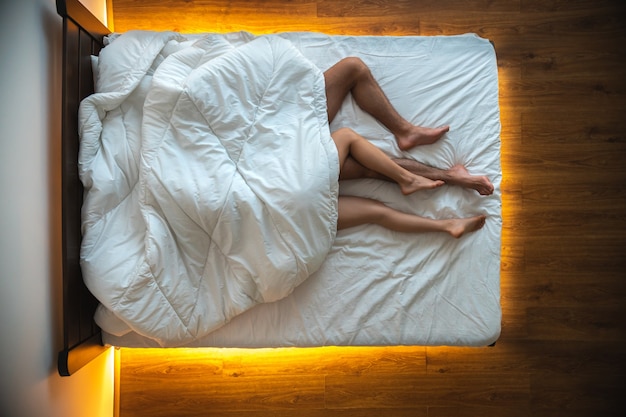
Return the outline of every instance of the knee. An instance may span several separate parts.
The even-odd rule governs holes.
[[[350,128],[348,127],[341,127],[333,132],[331,135],[334,138],[351,139],[357,136],[356,132]]]
[[[342,60],[349,69],[352,74],[356,77],[358,77],[370,74],[370,70],[368,66],[363,62],[361,58],[355,57],[347,57]]]
[[[355,139],[355,133],[351,128],[343,127],[331,133],[331,136],[339,152],[340,156],[340,161],[343,161],[347,157],[350,152],[350,148]]]
[[[336,143],[340,143],[346,146],[350,147],[353,143],[357,141],[361,138],[355,131],[350,128],[346,127],[342,127],[333,132],[331,136]]]

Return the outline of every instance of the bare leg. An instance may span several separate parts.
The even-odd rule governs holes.
[[[340,61],[324,73],[326,86],[327,104],[329,123],[334,119],[348,93],[351,93],[359,107],[377,119],[393,133],[401,150],[406,150],[418,145],[430,144],[436,142],[449,130],[449,125],[437,128],[429,128],[413,125],[402,117],[393,107],[377,82],[372,75],[369,69],[360,58],[350,57]]]
[[[338,150],[340,166],[340,173],[343,165],[349,155],[366,167],[390,179],[399,185],[403,194],[410,194],[419,190],[435,188],[444,184],[444,181],[434,181],[424,177],[414,174],[395,163],[389,158],[379,149],[357,133],[348,128],[342,128],[331,134]]]
[[[396,164],[413,173],[433,180],[441,180],[450,185],[456,185],[475,190],[482,195],[491,195],[494,190],[494,186],[486,176],[471,175],[463,165],[456,165],[448,169],[440,169],[419,162],[412,159],[399,158],[393,160]],[[391,181],[389,178],[365,167],[352,158],[348,158],[344,163],[341,171],[340,180],[345,180],[366,178],[370,178]]]
[[[365,198],[350,196],[339,196],[339,206],[338,229],[344,229],[365,224],[376,224],[395,231],[407,233],[440,232],[445,232],[456,238],[484,227],[486,216],[480,215],[468,218],[444,219],[431,219],[398,211],[389,207],[378,201]]]

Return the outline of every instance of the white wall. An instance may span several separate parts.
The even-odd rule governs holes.
[[[61,318],[60,179],[61,86],[62,20],[56,13],[55,0],[11,0],[0,2],[0,134],[0,415],[15,417],[108,417],[113,415],[113,362],[111,353],[105,354],[71,377],[59,378],[56,368],[56,354],[62,347]]]

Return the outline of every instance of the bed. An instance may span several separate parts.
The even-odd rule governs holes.
[[[80,268],[86,286],[97,300],[94,317],[104,345],[154,347],[238,347],[420,345],[486,346],[499,337],[501,316],[499,291],[501,215],[500,127],[496,55],[492,43],[475,35],[420,37],[331,36],[319,33],[286,33],[258,36],[247,32],[187,35],[171,32],[133,31],[107,35],[101,52],[78,48],[93,68],[94,93],[81,98],[80,110],[74,106],[80,143],[75,169],[85,189],[80,222],[81,231]],[[452,185],[405,196],[390,182],[368,179],[338,182],[337,155],[329,133],[342,127],[351,127],[392,157],[410,158],[444,169],[461,163],[470,173],[489,176],[496,190],[488,196]],[[326,120],[323,71],[346,56],[358,56],[369,66],[394,106],[406,119],[423,126],[451,125],[450,131],[438,142],[401,152],[392,134],[348,98],[330,126]],[[336,232],[336,203],[338,194],[371,197],[400,210],[438,219],[486,214],[484,228],[456,240],[444,234],[402,234],[369,224]]]

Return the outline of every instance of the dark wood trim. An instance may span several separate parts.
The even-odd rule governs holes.
[[[58,371],[61,376],[70,376],[80,369],[85,365],[107,350],[107,348],[102,345],[101,340],[100,333],[97,333],[77,346],[70,350],[64,350],[58,353]]]
[[[95,39],[101,39],[106,35],[110,33],[110,30],[97,18],[78,0],[56,0],[57,12],[62,17],[70,19],[88,33]]]
[[[97,54],[103,46],[103,36],[109,33],[107,28],[96,18],[77,0],[57,0],[57,11],[63,18],[63,60],[62,115],[62,206],[63,286],[63,312],[64,346],[58,357],[58,370],[60,375],[69,376],[105,350],[101,343],[100,331],[94,322],[93,316],[98,303],[84,284],[80,267],[81,225],[81,213],[83,189],[78,173],[78,154],[79,148],[78,125],[78,108],[81,100],[94,91],[93,76],[91,65],[91,55]]]

